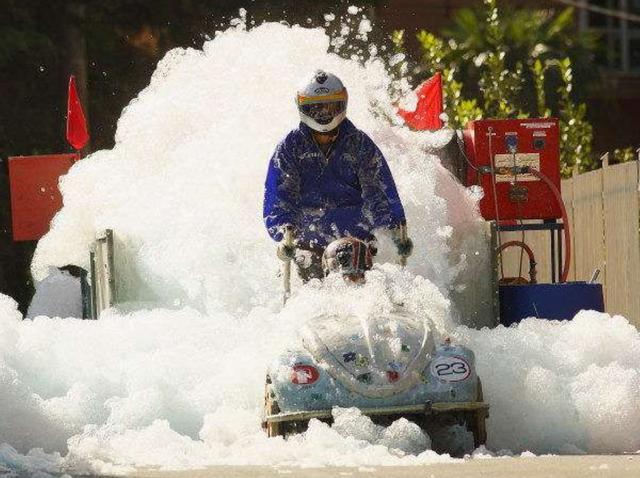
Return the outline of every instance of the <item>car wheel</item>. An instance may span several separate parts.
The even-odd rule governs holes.
[[[267,381],[265,385],[264,414],[264,417],[281,413],[271,385],[271,381],[269,377],[267,377]],[[267,433],[268,437],[284,436],[282,424],[277,422],[267,422],[266,419],[263,423],[263,427]]]
[[[471,413],[467,420],[467,427],[473,434],[475,448],[486,444],[487,439],[486,424],[486,419],[489,413],[483,409]],[[477,402],[483,402],[484,400],[481,380],[478,377]]]

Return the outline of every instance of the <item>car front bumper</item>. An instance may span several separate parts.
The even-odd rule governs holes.
[[[489,404],[485,402],[440,402],[434,403],[429,402],[421,404],[400,406],[366,408],[359,408],[363,415],[371,417],[415,415],[426,416],[431,416],[464,412],[478,412],[488,416]],[[297,412],[287,412],[264,416],[263,426],[269,423],[306,422],[312,419],[326,420],[332,418],[332,409],[322,409]]]

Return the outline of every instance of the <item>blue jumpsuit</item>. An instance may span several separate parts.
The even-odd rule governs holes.
[[[288,134],[278,145],[270,161],[265,186],[263,217],[270,236],[277,241],[281,240],[280,225],[291,224],[296,228],[299,246],[311,250],[322,250],[336,238],[351,236],[364,240],[373,240],[373,229],[392,228],[406,221],[404,210],[388,165],[380,150],[367,135],[346,119],[340,124],[338,136],[326,156],[312,138],[312,130],[302,123]]]

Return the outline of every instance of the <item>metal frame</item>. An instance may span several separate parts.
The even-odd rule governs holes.
[[[563,246],[562,235],[564,228],[564,224],[554,219],[550,220],[545,220],[541,223],[517,224],[498,224],[496,228],[498,232],[546,231],[547,229],[550,233],[551,243],[551,283],[559,282],[562,275],[563,251]]]
[[[103,310],[115,305],[116,301],[115,272],[114,243],[113,230],[107,229],[98,235],[90,253],[91,276],[92,316],[93,319],[98,319]]]
[[[92,307],[93,309],[93,303],[92,290],[90,285],[88,281],[88,272],[82,268],[80,279],[81,288],[82,310],[82,319],[93,319],[94,317]]]
[[[619,4],[612,8],[602,8],[588,0],[578,0],[572,1],[560,0],[562,4],[575,4],[579,11],[579,26],[582,31],[591,30],[603,35],[603,39],[606,43],[607,67],[613,71],[620,71],[626,73],[639,73],[640,65],[631,65],[631,42],[640,38],[640,29],[636,28],[639,16],[631,13],[628,0],[619,0]],[[605,16],[605,26],[590,26],[589,21],[589,11]],[[616,50],[620,52],[619,65],[615,60],[615,54]],[[619,22],[617,26],[613,23],[617,20]]]
[[[493,315],[495,319],[495,325],[500,324],[500,310],[499,287],[499,261],[497,252],[499,245],[498,236],[499,232],[496,221],[490,221],[490,234],[489,238],[490,244],[491,276],[492,290],[492,299]]]

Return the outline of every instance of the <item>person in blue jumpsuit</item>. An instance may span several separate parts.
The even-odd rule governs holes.
[[[375,237],[372,232],[377,229],[390,229],[400,256],[409,257],[413,247],[410,239],[401,237],[399,227],[406,224],[405,213],[392,176],[384,156],[367,134],[357,128],[346,118],[347,90],[337,76],[318,69],[298,92],[296,100],[301,120],[299,126],[291,131],[277,146],[269,164],[265,185],[263,216],[267,230],[272,239],[279,242],[277,255],[283,260],[295,260],[300,277],[305,281],[323,277],[321,261],[323,251],[330,242],[341,237],[355,237],[367,243],[375,256]],[[288,228],[294,232],[295,248],[283,243],[283,231]]]

